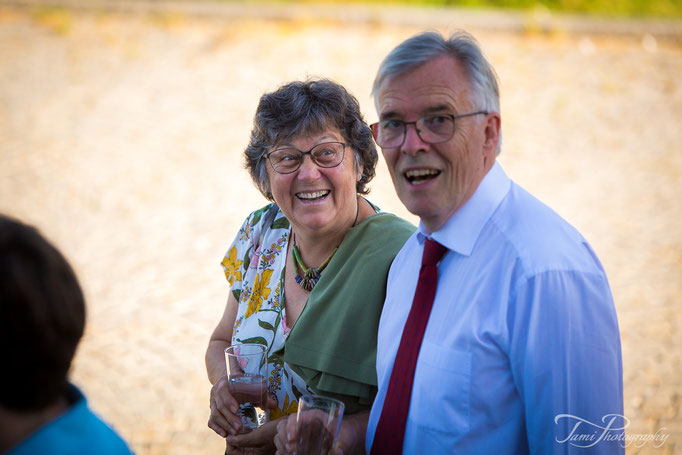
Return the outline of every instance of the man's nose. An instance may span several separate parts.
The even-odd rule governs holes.
[[[421,137],[418,133],[418,130],[416,124],[406,124],[405,136],[401,150],[402,152],[407,154],[414,155],[420,152],[427,150],[429,144],[423,141]]]

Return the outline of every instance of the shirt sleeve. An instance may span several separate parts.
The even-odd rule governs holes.
[[[243,280],[250,265],[250,261],[258,247],[255,240],[260,238],[261,225],[261,221],[265,213],[271,206],[267,206],[250,214],[240,228],[234,240],[221,262],[222,267],[226,278],[231,287],[231,290],[237,301],[239,301],[243,286]]]
[[[525,410],[525,421],[530,454],[623,454],[622,438],[624,430],[621,345],[615,308],[606,277],[603,273],[591,273],[572,271],[547,271],[523,280],[512,297],[508,317],[510,328],[510,359],[513,377]]]

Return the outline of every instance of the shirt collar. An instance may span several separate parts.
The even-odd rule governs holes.
[[[482,180],[472,197],[448,219],[441,229],[431,234],[420,221],[417,238],[421,245],[428,237],[440,243],[449,249],[466,256],[470,255],[483,228],[510,189],[511,181],[497,160]]]

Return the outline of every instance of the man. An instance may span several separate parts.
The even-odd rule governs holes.
[[[500,150],[500,114],[496,76],[472,36],[462,32],[445,39],[437,33],[424,33],[410,38],[393,50],[381,64],[373,90],[380,121],[372,126],[374,137],[381,147],[399,197],[410,212],[420,216],[420,227],[398,254],[389,273],[387,296],[379,327],[377,365],[379,389],[368,423],[366,449],[373,454],[489,454],[622,453],[622,367],[619,332],[614,305],[604,269],[585,239],[563,219],[510,180],[495,159]]]
[[[0,214],[0,358],[3,366],[0,378],[0,453],[11,455],[74,455],[87,454],[120,455],[132,453],[118,435],[90,411],[81,392],[67,381],[67,374],[78,343],[84,331],[85,309],[83,294],[73,271],[63,256],[34,229]]]

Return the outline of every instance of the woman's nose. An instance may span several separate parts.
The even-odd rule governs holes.
[[[312,160],[312,155],[304,155],[302,158],[301,164],[299,168],[298,175],[299,178],[309,180],[317,178],[320,175],[319,168]]]

